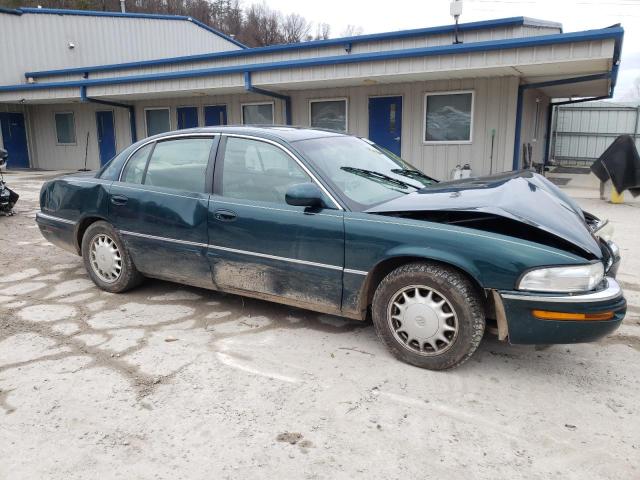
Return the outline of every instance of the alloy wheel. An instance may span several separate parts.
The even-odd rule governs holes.
[[[439,355],[447,351],[453,345],[458,333],[458,322],[456,313],[448,299],[441,293],[429,287],[422,285],[410,285],[401,289],[392,296],[388,306],[388,322],[395,339],[405,348],[416,354],[427,356]]]
[[[121,253],[115,241],[108,235],[102,233],[97,235],[92,239],[90,247],[90,264],[95,274],[103,281],[107,283],[112,283],[118,280],[121,274],[123,265]]]

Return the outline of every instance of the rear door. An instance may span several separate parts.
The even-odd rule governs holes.
[[[97,136],[99,149],[100,165],[104,165],[116,155],[116,143],[114,123],[114,115],[113,111],[109,110],[107,111],[96,111]]]
[[[393,96],[391,97],[371,97],[369,100],[369,139],[375,143],[385,148],[398,156],[402,155],[401,154],[402,114],[402,96]]]
[[[344,260],[344,235],[343,212],[335,208],[312,210],[289,205],[285,201],[285,192],[291,185],[314,181],[307,170],[290,154],[275,142],[253,138],[224,136],[216,162],[214,181],[214,194],[209,206],[209,255],[214,283],[221,288],[278,298],[295,305],[312,307],[323,311],[336,312],[340,310],[342,290],[342,272]]]
[[[204,126],[212,126],[227,125],[227,110],[226,105],[213,105],[209,106],[204,106]]]
[[[177,125],[178,129],[196,128],[199,124],[198,115],[198,107],[177,107]]]
[[[165,139],[147,144],[138,150],[130,157],[123,170],[119,181],[113,183],[110,192],[110,213],[113,223],[122,236],[137,268],[146,275],[205,287],[211,287],[211,275],[206,255],[208,236],[207,227],[208,205],[212,174],[212,159],[220,137],[208,135]]]
[[[10,112],[8,113],[0,113],[0,124],[3,144],[9,155],[7,162],[8,168],[29,168],[29,161],[26,132],[24,117],[22,113],[16,113]]]

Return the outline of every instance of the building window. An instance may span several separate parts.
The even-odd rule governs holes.
[[[71,112],[57,112],[55,115],[55,121],[56,129],[57,143],[62,145],[69,144],[76,144],[76,137],[74,119],[74,114]]]
[[[242,124],[249,125],[270,125],[274,124],[274,103],[253,103],[251,104],[244,104],[241,106]]]
[[[423,138],[425,143],[468,143],[472,142],[473,111],[474,95],[472,91],[454,92],[430,93],[425,95],[425,113],[424,134]]]
[[[319,128],[343,132],[347,132],[347,99],[329,99],[325,100],[310,100],[310,127]]]
[[[169,131],[171,130],[170,119],[170,112],[169,108],[154,108],[152,109],[145,109],[145,115],[147,132],[147,136],[151,136]]]

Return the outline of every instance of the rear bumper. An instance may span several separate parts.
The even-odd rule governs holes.
[[[500,295],[502,300],[508,326],[509,342],[515,344],[561,344],[591,342],[609,334],[618,328],[626,313],[626,304],[621,287],[612,277],[607,277],[605,287],[600,290],[583,294],[564,295],[550,294],[538,294],[510,291],[501,291]],[[533,316],[532,310],[541,310],[572,313],[593,313],[614,312],[613,319],[601,321],[583,320],[578,321],[556,320],[543,320]]]
[[[76,227],[77,222],[41,212],[36,213],[36,222],[41,232],[45,239],[53,244],[78,255],[75,241]]]

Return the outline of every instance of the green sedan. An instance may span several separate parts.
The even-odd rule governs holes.
[[[145,139],[127,148],[99,171],[69,175],[48,182],[42,187],[37,224],[48,241],[82,256],[88,273],[97,286],[109,292],[125,292],[149,277],[263,299],[359,320],[372,320],[378,335],[395,357],[419,367],[440,370],[458,366],[473,354],[487,329],[512,344],[588,343],[610,333],[621,324],[627,305],[615,276],[620,260],[618,247],[608,239],[606,223],[587,213],[545,178],[528,170],[440,183],[370,141],[333,132],[285,127],[213,127],[167,133]]]

